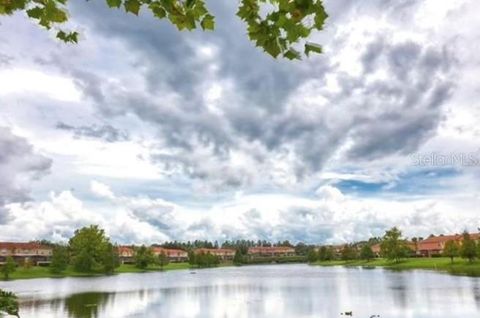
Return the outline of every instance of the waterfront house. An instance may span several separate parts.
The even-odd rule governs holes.
[[[199,248],[194,250],[195,255],[196,254],[200,254],[202,253],[207,254],[209,253],[218,257],[221,261],[232,260],[234,260],[233,259],[235,255],[235,251],[234,249],[216,248]]]
[[[433,235],[426,239],[422,240],[417,243],[418,247],[417,254],[424,257],[430,257],[443,254],[443,252],[445,245],[448,241],[454,241],[461,245],[463,240],[463,234],[455,234],[453,235],[445,235],[433,236]],[[474,233],[469,235],[472,240],[476,241],[480,240],[480,233]]]
[[[267,247],[259,246],[261,247],[250,247],[248,250],[248,255],[254,257],[278,257],[295,256],[295,249],[292,247],[281,246]]]
[[[48,265],[50,264],[53,248],[49,246],[44,245],[37,243],[13,242],[0,242],[0,264],[4,263],[9,256],[13,258],[17,264],[23,264],[26,262],[31,262],[32,265]]]
[[[132,264],[135,262],[134,258],[135,252],[133,247],[129,246],[120,246],[118,247],[118,251],[119,259],[121,264]]]
[[[152,247],[152,250],[153,254],[157,256],[163,253],[164,254],[166,255],[170,262],[184,262],[188,261],[188,254],[186,251],[179,249],[172,249],[160,247]]]

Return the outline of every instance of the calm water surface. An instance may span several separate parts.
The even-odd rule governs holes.
[[[394,272],[378,269],[371,269],[331,267],[316,267],[305,265],[272,265],[222,268],[199,270],[194,275],[189,271],[176,271],[160,273],[125,274],[108,277],[87,278],[42,279],[0,282],[0,287],[14,291],[20,296],[22,317],[100,318],[131,317],[203,317],[207,318],[222,317],[259,317],[278,318],[307,317],[330,318],[341,317],[340,312],[353,311],[353,317],[368,318],[372,315],[395,318],[435,318],[480,317],[480,279],[454,276],[426,271]]]

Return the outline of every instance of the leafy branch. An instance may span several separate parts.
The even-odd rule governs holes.
[[[241,19],[247,24],[248,37],[259,47],[274,58],[281,56],[291,59],[300,59],[303,55],[294,48],[303,40],[308,38],[314,30],[322,31],[328,16],[323,5],[323,0],[241,0],[237,15]],[[204,0],[106,0],[107,5],[111,8],[122,8],[128,13],[138,15],[143,8],[150,11],[157,19],[167,19],[181,31],[201,28],[205,31],[215,29],[215,18],[208,10]],[[49,30],[68,21],[67,0],[0,0],[0,15],[10,15],[17,11],[24,11],[28,17],[34,20],[42,27]],[[78,43],[79,32],[74,31],[66,31],[60,28],[56,28],[56,37],[66,43]],[[302,52],[307,56],[311,53],[322,53],[322,46],[306,41]]]

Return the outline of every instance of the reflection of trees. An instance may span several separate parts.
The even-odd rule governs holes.
[[[408,283],[407,283],[405,275],[402,273],[397,273],[397,274],[391,277],[391,285],[390,289],[391,289],[394,302],[397,307],[403,308],[407,308],[408,302]]]
[[[93,292],[91,293],[86,293],[76,294],[72,295],[65,299],[65,308],[69,315],[69,317],[76,318],[94,318],[98,317],[99,310],[107,303],[109,298],[114,294],[112,293],[107,293]]]

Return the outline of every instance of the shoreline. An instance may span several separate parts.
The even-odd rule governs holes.
[[[141,269],[129,264],[124,264],[117,268],[114,273],[110,275],[102,273],[98,273],[94,272],[90,273],[83,273],[74,271],[71,267],[60,274],[51,273],[49,267],[34,266],[28,269],[20,267],[14,272],[10,274],[10,278],[7,280],[0,276],[0,282],[5,282],[28,279],[51,278],[59,278],[57,279],[72,277],[99,277],[112,276],[127,273],[141,273],[158,272],[178,270],[197,269],[197,267],[193,267],[188,263],[171,263],[161,268],[155,265],[146,269]]]
[[[373,259],[370,261],[361,260],[345,261],[340,260],[328,261],[319,261],[312,263],[296,263],[312,266],[320,266],[329,267],[333,266],[354,267],[374,268],[379,267],[396,271],[423,270],[428,270],[455,275],[473,277],[480,277],[480,260],[469,262],[463,259],[455,258],[453,264],[449,258],[442,257],[440,258],[412,258],[403,260],[398,263],[390,262],[384,259]],[[71,268],[60,274],[52,274],[49,267],[43,267],[35,266],[28,269],[19,267],[15,272],[11,274],[8,280],[0,278],[0,282],[5,282],[18,280],[44,278],[59,278],[57,279],[72,277],[97,277],[112,276],[127,273],[142,273],[163,272],[177,270],[194,270],[208,268],[227,267],[236,266],[232,263],[224,263],[217,266],[209,267],[200,267],[192,266],[188,263],[171,263],[161,268],[155,265],[146,269],[140,269],[131,264],[124,264],[117,268],[113,274],[109,275],[102,273],[84,273],[76,272]],[[251,264],[243,264],[237,266],[264,265],[278,264],[282,263],[253,263]]]
[[[384,259],[373,259],[368,262],[364,260],[342,261],[337,260],[333,261],[323,261],[311,263],[312,266],[327,266],[362,267],[380,267],[391,270],[398,271],[421,270],[428,270],[446,273],[452,275],[475,277],[480,277],[480,261],[476,260],[472,262],[458,258],[455,258],[452,265],[450,258],[442,257],[437,258],[409,258],[396,263],[391,262]]]

